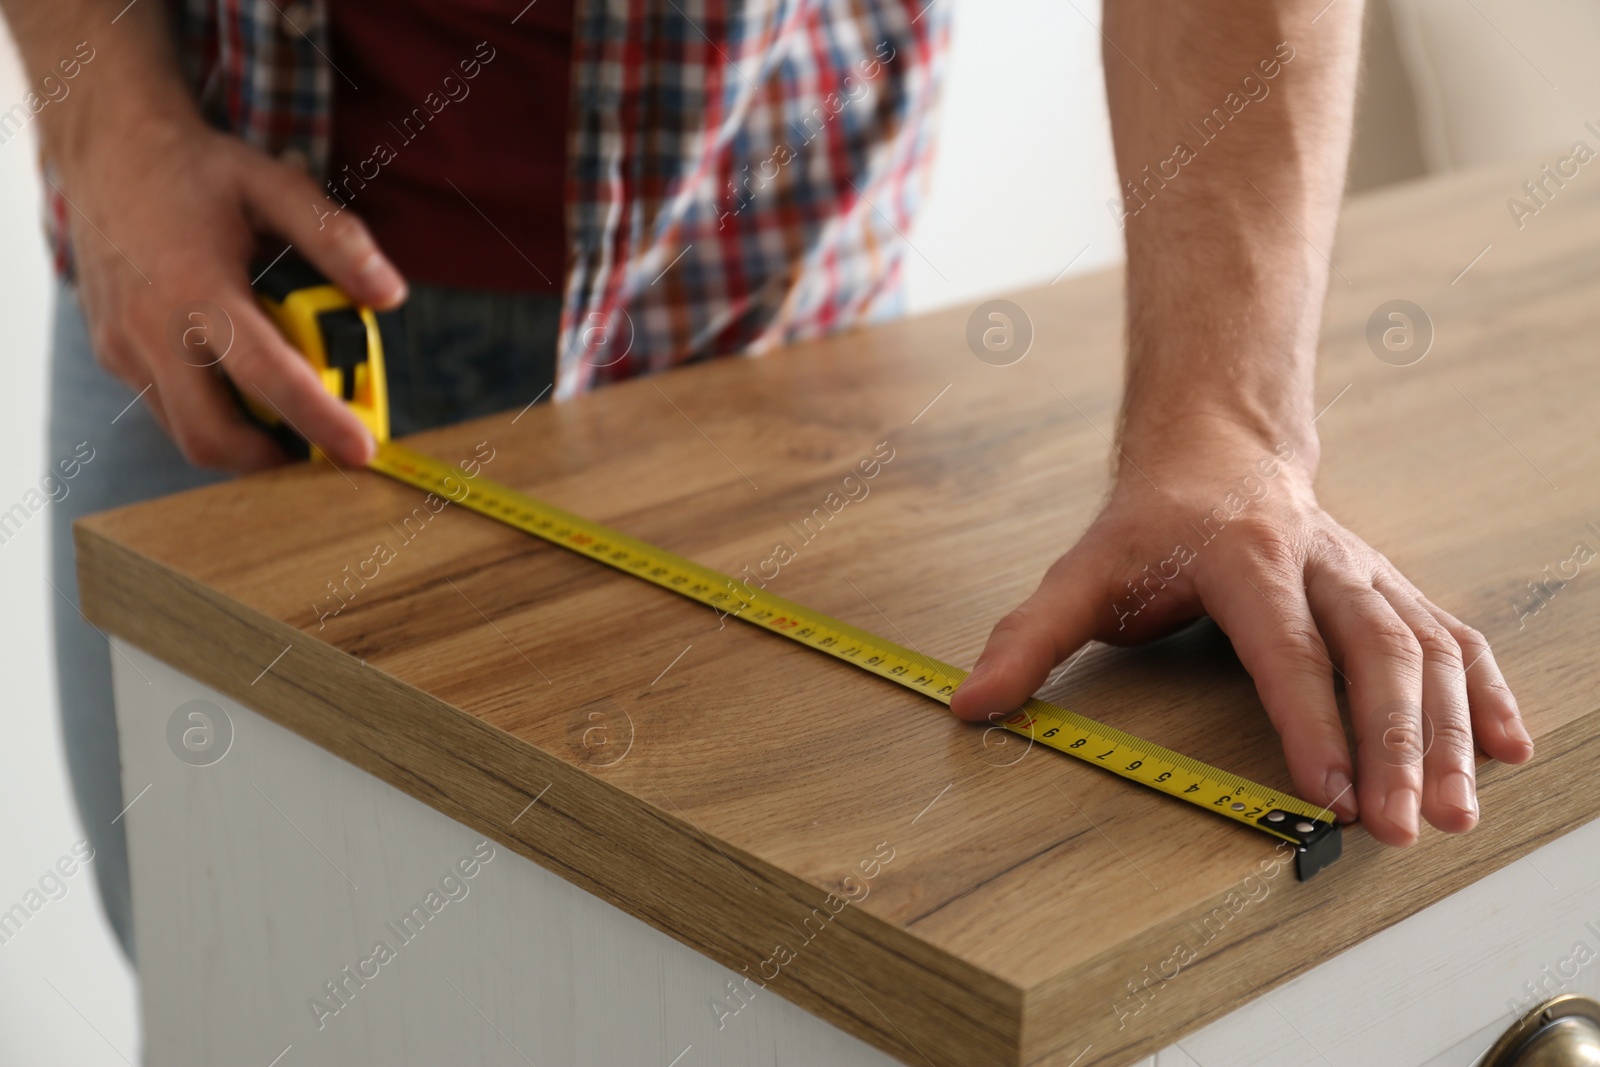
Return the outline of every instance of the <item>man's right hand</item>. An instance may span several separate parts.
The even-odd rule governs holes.
[[[405,300],[406,284],[350,210],[341,211],[303,170],[276,160],[189,117],[156,124],[96,130],[77,152],[55,160],[62,194],[70,199],[70,230],[80,295],[98,362],[142,397],[190,463],[239,473],[283,463],[285,455],[265,434],[245,420],[217,371],[227,374],[242,394],[260,402],[340,464],[362,465],[376,445],[354,415],[322,388],[309,364],[294,351],[253,298],[249,265],[258,254],[269,259],[289,244],[358,302],[389,309]],[[232,323],[209,323],[209,330],[169,330],[169,323],[197,301],[215,303]]]

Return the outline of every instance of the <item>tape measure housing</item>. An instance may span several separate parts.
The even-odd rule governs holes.
[[[379,326],[372,309],[353,303],[341,289],[329,283],[307,263],[290,254],[259,272],[256,287],[258,303],[317,373],[324,390],[343,401],[379,443],[390,438],[387,380]],[[280,412],[246,393],[240,395],[253,418],[269,427],[282,425]]]

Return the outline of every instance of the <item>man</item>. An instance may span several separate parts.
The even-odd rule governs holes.
[[[756,352],[894,314],[902,243],[926,166],[950,3],[937,0],[540,0],[530,3],[333,0],[183,0],[165,11],[153,0],[1,0],[34,77],[87,41],[94,53],[69,100],[41,110],[38,119],[69,281],[61,289],[52,379],[52,451],[104,440],[71,512],[55,509],[55,584],[75,595],[67,524],[75,514],[206,480],[193,466],[240,473],[282,462],[276,446],[244,422],[216,367],[344,464],[362,464],[374,447],[356,421],[323,391],[250,300],[250,262],[292,246],[358,299],[384,310],[397,434],[704,358]],[[1014,708],[1085,641],[1143,642],[1207,614],[1230,636],[1278,730],[1297,791],[1396,846],[1415,841],[1421,819],[1452,833],[1476,824],[1473,746],[1510,763],[1532,755],[1515,703],[1482,637],[1424,597],[1391,564],[1317,506],[1312,385],[1319,315],[1349,142],[1361,16],[1360,0],[1106,0],[1104,54],[1128,245],[1129,357],[1115,488],[1097,519],[1022,605],[998,623],[952,709],[976,720]],[[114,926],[128,944],[127,889],[105,643],[61,603],[56,620],[64,720],[75,783]],[[1209,513],[1253,475],[1274,485],[1199,552],[1176,553],[1191,517]],[[172,338],[197,300],[219,306],[211,360]],[[1335,668],[1346,685],[1358,751],[1352,761],[1335,701]],[[1159,596],[1140,583],[1160,560]]]

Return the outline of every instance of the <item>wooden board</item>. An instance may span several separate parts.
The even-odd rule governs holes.
[[[1351,831],[1343,860],[1308,885],[1260,875],[1271,841],[1044,749],[1025,752],[893,686],[453,507],[416,513],[420,495],[369,473],[300,466],[94,517],[78,527],[83,607],[94,622],[736,970],[912,1064],[1120,1064],[1150,1052],[1600,813],[1600,782],[1583,768],[1595,734],[1600,582],[1583,571],[1531,616],[1513,608],[1582,541],[1600,548],[1599,411],[1600,186],[1574,182],[1519,233],[1504,204],[1537,165],[1405,187],[1351,205],[1341,228],[1320,373],[1323,502],[1442,604],[1489,635],[1540,747],[1532,764],[1481,768],[1483,826],[1459,839],[1426,831],[1418,847],[1392,852]],[[450,461],[492,448],[485,474],[732,574],[792,547],[771,589],[959,665],[970,665],[988,631],[1085,527],[1104,491],[1120,372],[1120,280],[1102,273],[1016,296],[1037,331],[1031,354],[1011,368],[984,365],[965,346],[966,307],[753,359],[698,366],[579,399],[415,437],[410,445]],[[1259,781],[1288,788],[1277,740],[1225,639],[1207,624],[1142,650],[1094,649],[1045,696]],[[1395,297],[1422,304],[1438,333],[1428,357],[1408,368],[1378,361],[1363,336],[1372,310]],[[843,481],[883,441],[894,455],[870,481]],[[1174,976],[1154,977],[1183,941],[1197,956]],[[824,501],[848,489],[859,498],[830,515]]]

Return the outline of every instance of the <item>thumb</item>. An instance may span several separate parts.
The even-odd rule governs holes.
[[[299,168],[267,158],[246,161],[241,170],[242,189],[248,203],[267,228],[289,241],[293,247],[354,300],[383,310],[400,305],[408,294],[403,277],[380,249],[368,229],[351,210],[329,199],[310,176]]]
[[[1102,569],[1081,544],[1051,566],[1037,590],[1009,614],[998,621],[970,674],[951,697],[950,708],[959,719],[977,721],[1016,710],[1039,688],[1053,668],[1093,638],[1099,627],[1099,607],[1105,595]]]

